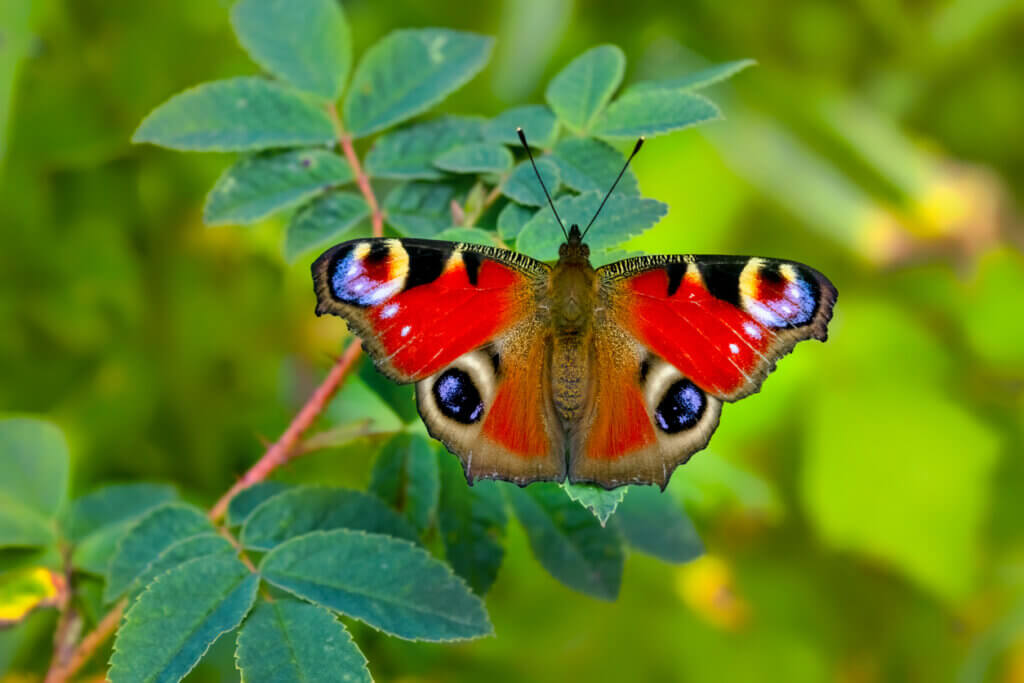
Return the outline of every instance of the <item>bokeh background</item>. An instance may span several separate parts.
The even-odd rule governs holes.
[[[671,205],[668,217],[629,246],[654,252],[747,253],[803,260],[828,274],[841,292],[829,342],[801,344],[754,397],[727,408],[710,448],[677,472],[670,489],[696,519],[709,554],[677,568],[639,556],[629,558],[620,599],[610,605],[573,593],[541,570],[513,522],[506,563],[487,601],[498,638],[458,645],[412,644],[356,629],[378,681],[983,681],[1024,681],[1024,268],[1021,207],[1024,172],[1024,3],[1012,0],[690,2],[531,0],[437,3],[345,0],[357,54],[395,27],[440,25],[498,36],[490,67],[438,110],[493,115],[513,104],[541,102],[545,81],[576,54],[598,43],[617,42],[629,58],[626,81],[675,75],[715,61],[752,57],[760,64],[711,91],[728,120],[650,141],[634,164],[643,192]],[[182,154],[128,143],[141,117],[171,94],[202,81],[257,72],[230,33],[226,1],[1,0],[0,25],[0,411],[45,413],[66,429],[72,444],[76,492],[109,480],[167,479],[193,499],[208,504],[281,432],[340,346],[342,323],[314,318],[308,263],[281,260],[282,221],[208,229],[201,225],[202,198],[230,157]],[[360,443],[298,461],[284,476],[365,485],[370,464]],[[229,647],[221,647],[194,675],[199,681],[234,677]],[[8,666],[24,671],[43,667],[24,652]],[[362,401],[354,382],[333,414]]]

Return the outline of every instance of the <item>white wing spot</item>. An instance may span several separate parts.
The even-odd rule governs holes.
[[[399,306],[396,302],[388,305],[383,308],[381,313],[381,317],[386,319],[391,318],[399,311]]]
[[[400,330],[400,336],[405,337],[409,334],[411,330],[411,326],[407,325]]]
[[[737,344],[733,343],[729,343],[729,349],[732,354],[736,354],[739,352],[739,348]]]
[[[744,331],[747,335],[753,339],[760,339],[762,335],[761,331],[756,324],[748,321],[743,324]]]

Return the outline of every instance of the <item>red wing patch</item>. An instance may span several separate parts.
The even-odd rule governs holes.
[[[595,413],[584,448],[584,455],[589,458],[613,460],[655,444],[655,435],[643,397],[632,376],[628,374],[617,377],[605,372],[604,381],[597,386],[606,388],[603,392],[599,389],[595,399]]]
[[[789,262],[739,257],[692,257],[690,261],[663,262],[628,275],[629,260],[603,269],[610,281],[619,280],[623,291],[615,310],[619,324],[707,392],[733,401],[756,390],[779,357],[788,352],[796,341],[812,337],[824,339],[836,292],[825,278],[808,267]],[[630,261],[649,263],[642,258]]]
[[[467,352],[484,345],[533,311],[535,305],[531,270],[541,265],[516,253],[484,247],[422,240],[357,240],[331,248],[312,265],[319,302],[317,313],[332,312],[346,318],[383,369],[400,381],[416,381],[433,374]]]
[[[543,344],[532,344],[529,354],[524,361],[506,365],[493,402],[482,428],[483,434],[515,455],[527,458],[545,457],[550,455],[551,447],[546,428],[543,408],[547,400],[540,370],[545,364]]]

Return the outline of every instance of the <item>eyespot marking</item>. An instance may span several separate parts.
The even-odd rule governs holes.
[[[819,294],[816,282],[811,275],[803,273],[794,264],[769,262],[762,259],[750,259],[739,276],[739,289],[742,308],[763,326],[773,328],[787,328],[809,324],[816,313]]]
[[[660,430],[668,434],[675,434],[694,427],[699,421],[705,410],[707,403],[704,393],[690,381],[686,379],[680,379],[673,383],[665,393],[654,412],[655,421]]]
[[[463,424],[472,424],[480,420],[484,411],[484,406],[479,392],[468,373],[458,368],[449,368],[438,377],[432,388],[436,404],[441,413],[450,419]]]

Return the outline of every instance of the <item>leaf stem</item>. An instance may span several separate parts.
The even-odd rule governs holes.
[[[383,237],[383,214],[380,208],[368,177],[363,169],[352,143],[352,136],[345,131],[335,104],[332,102],[327,105],[327,112],[335,131],[337,138],[346,158],[352,169],[358,186],[366,201],[371,211],[372,231],[374,237]]]
[[[271,472],[287,462],[292,456],[303,435],[316,419],[339,388],[351,370],[361,351],[361,342],[357,339],[349,346],[282,435],[264,454],[214,505],[209,514],[211,520],[216,521],[223,517],[232,498],[240,491],[267,478]]]
[[[127,600],[122,598],[103,618],[92,631],[83,638],[71,654],[66,663],[62,666],[51,667],[45,678],[45,683],[63,683],[71,678],[92,656],[95,652],[116,630],[127,604]]]

